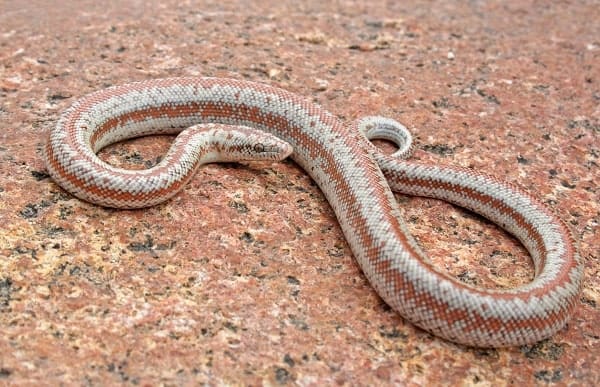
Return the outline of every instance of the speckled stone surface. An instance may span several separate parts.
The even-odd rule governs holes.
[[[60,2],[2,0],[0,6],[0,385],[198,384],[311,385],[461,384],[466,385],[592,385],[600,383],[600,230],[600,7],[597,1],[555,2],[523,1],[454,2],[288,1],[173,1]],[[59,188],[46,175],[39,151],[60,113],[81,95],[117,83],[168,76],[225,76],[274,84],[313,99],[346,121],[367,114],[383,114],[404,122],[417,137],[416,158],[472,167],[518,184],[542,199],[570,225],[586,266],[581,304],[565,330],[537,345],[499,350],[477,350],[442,341],[412,326],[383,304],[362,275],[324,198],[304,172],[291,162],[212,165],[203,168],[182,193],[163,205],[140,211],[115,211],[81,202]],[[411,230],[435,262],[465,282],[500,288],[526,283],[534,273],[526,251],[502,230],[474,215],[435,200],[397,196]],[[168,148],[171,138],[144,138],[102,150],[102,158],[114,164],[138,169],[153,164]]]

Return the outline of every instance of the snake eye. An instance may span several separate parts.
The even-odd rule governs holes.
[[[264,144],[260,143],[258,143],[254,145],[254,151],[258,153],[262,153],[266,151],[265,150]]]

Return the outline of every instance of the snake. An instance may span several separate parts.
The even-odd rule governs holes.
[[[352,253],[370,284],[385,303],[406,320],[425,331],[448,341],[472,347],[508,347],[535,343],[552,336],[564,328],[576,308],[583,281],[583,263],[577,252],[575,241],[567,225],[542,202],[516,185],[472,169],[408,159],[413,147],[411,134],[401,123],[389,118],[369,116],[346,123],[314,102],[278,87],[243,80],[201,77],[184,77],[146,80],[109,87],[89,94],[76,101],[60,116],[43,149],[47,170],[54,181],[78,198],[101,206],[132,209],[149,207],[165,201],[181,190],[200,165],[209,162],[249,160],[282,160],[288,156],[314,180],[332,208]],[[399,205],[393,192],[439,199],[479,214],[495,223],[519,240],[531,256],[535,272],[532,281],[510,288],[485,288],[462,281],[434,264],[412,236],[400,215]],[[157,134],[177,134],[172,146],[160,163],[146,170],[128,170],[115,167],[101,160],[96,154],[103,147],[126,139]],[[397,153],[385,154],[370,141],[377,138],[392,141],[398,145]]]

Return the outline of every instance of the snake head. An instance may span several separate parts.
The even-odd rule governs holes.
[[[207,147],[208,153],[212,154],[213,158],[211,161],[216,162],[259,161],[280,161],[292,154],[293,150],[292,146],[288,143],[269,133],[256,129],[239,125],[211,124],[201,124],[190,127],[181,133],[187,132],[193,135],[197,141]]]

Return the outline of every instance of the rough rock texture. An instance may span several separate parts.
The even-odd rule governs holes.
[[[428,384],[517,385],[544,384],[591,385],[600,383],[600,286],[599,279],[600,166],[600,8],[597,1],[555,2],[523,1],[454,2],[290,1],[117,1],[106,4],[96,1],[51,2],[4,0],[0,6],[0,384],[177,384],[320,385]],[[404,122],[417,136],[416,158],[473,167],[519,184],[549,204],[571,226],[586,265],[586,281],[580,305],[568,327],[550,339],[532,346],[499,350],[476,350],[448,343],[418,330],[384,305],[362,275],[347,246],[329,206],[306,174],[291,162],[213,165],[203,168],[181,194],[163,205],[140,211],[115,211],[83,203],[60,189],[46,175],[39,151],[60,113],[80,95],[114,84],[165,76],[225,76],[273,84],[312,98],[346,121],[367,114],[383,114]],[[501,288],[525,283],[534,275],[527,252],[506,233],[478,217],[439,201],[397,196],[411,230],[435,262],[466,282]],[[117,165],[139,168],[152,164],[167,148],[171,138],[146,138],[104,149],[102,158]]]

